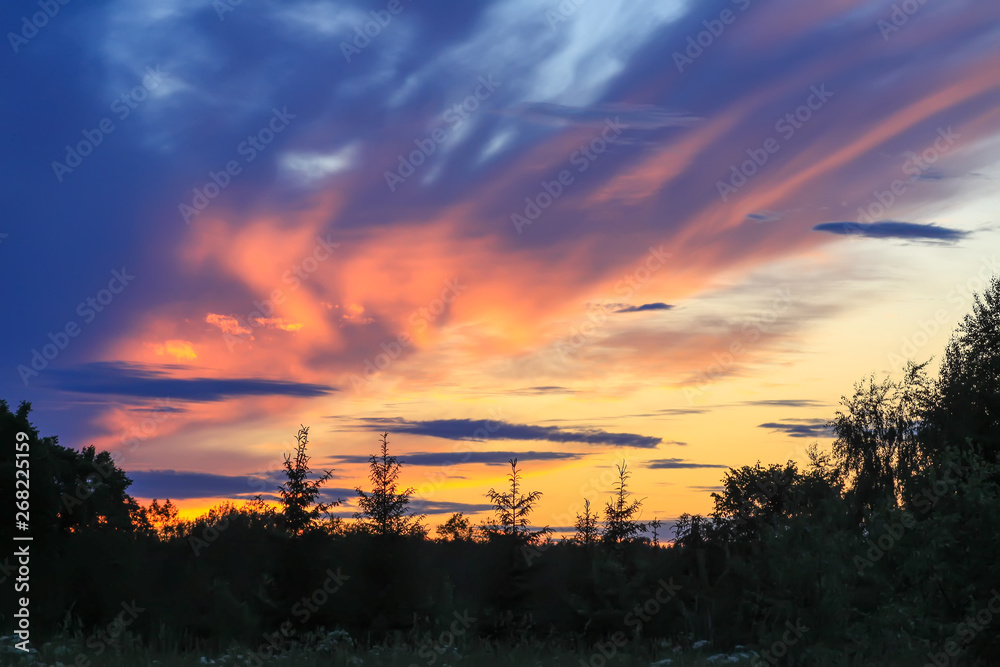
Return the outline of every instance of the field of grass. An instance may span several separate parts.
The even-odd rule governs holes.
[[[421,643],[356,647],[346,633],[333,632],[310,647],[295,647],[276,652],[269,651],[265,645],[255,649],[234,646],[223,653],[172,650],[152,651],[127,641],[97,652],[77,639],[44,643],[37,652],[28,655],[13,652],[6,640],[1,648],[2,664],[22,667],[191,667],[209,665],[225,667],[273,665],[312,667],[455,667],[459,666],[492,667],[572,666],[577,667],[693,667],[728,664],[733,665],[769,664],[754,660],[756,653],[747,649],[722,654],[699,642],[697,649],[676,647],[665,643],[631,643],[617,648],[610,640],[587,648],[581,644],[575,648],[550,642],[529,642],[516,645],[501,645],[478,641],[460,646],[444,646],[429,639]]]

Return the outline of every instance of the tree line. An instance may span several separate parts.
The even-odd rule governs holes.
[[[660,521],[641,522],[642,503],[629,489],[631,472],[623,461],[602,512],[586,500],[569,539],[556,540],[551,528],[533,526],[530,516],[542,493],[527,489],[516,459],[511,459],[506,488],[486,492],[494,511],[478,525],[456,512],[430,536],[425,517],[412,510],[413,489],[401,487],[401,462],[390,453],[387,432],[369,461],[369,489],[360,488],[353,522],[334,515],[341,501],[324,499],[323,487],[334,473],[310,470],[307,427],[300,428],[273,503],[261,497],[238,504],[224,502],[193,521],[180,521],[170,500],[143,507],[128,494],[129,479],[106,452],[62,447],[54,436],[42,437],[30,421],[30,405],[0,403],[0,433],[6,443],[25,431],[31,444],[31,516],[34,555],[32,587],[34,627],[40,636],[93,637],[130,605],[143,611],[130,621],[128,641],[211,650],[236,642],[251,646],[289,624],[297,641],[317,627],[342,629],[360,642],[424,642],[459,616],[468,620],[467,636],[500,643],[550,641],[591,647],[611,636],[627,636],[629,642],[669,641],[685,646],[703,640],[722,650],[739,645],[757,647],[763,664],[988,664],[1000,651],[1000,567],[996,558],[1000,521],[1000,280],[994,279],[953,333],[935,374],[928,363],[910,363],[900,378],[867,378],[855,385],[829,423],[835,437],[829,448],[810,447],[807,461],[747,465],[727,470],[708,515],[681,515],[672,540],[659,542]],[[0,628],[13,628],[12,563],[0,563],[3,586]],[[14,480],[14,451],[5,447],[0,455],[0,479]],[[0,541],[11,544],[12,521],[0,525]],[[127,639],[121,635],[100,645],[112,650]]]

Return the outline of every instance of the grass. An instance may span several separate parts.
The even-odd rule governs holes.
[[[191,667],[209,665],[217,667],[299,666],[306,667],[455,667],[462,666],[487,667],[558,667],[563,665],[577,667],[650,667],[701,667],[711,665],[751,665],[751,652],[717,653],[705,647],[695,650],[683,650],[665,643],[630,643],[616,649],[610,642],[588,648],[582,645],[574,647],[554,642],[526,642],[516,645],[502,645],[474,639],[459,646],[445,646],[428,638],[415,644],[378,645],[358,648],[346,633],[336,631],[327,634],[309,648],[293,647],[271,656],[265,647],[249,648],[235,645],[222,654],[176,650],[152,651],[128,640],[98,652],[79,639],[54,641],[42,645],[37,653],[30,655],[1,653],[2,664],[20,667]]]

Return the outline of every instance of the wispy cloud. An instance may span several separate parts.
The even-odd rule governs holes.
[[[268,396],[277,395],[299,397],[315,397],[329,394],[336,390],[331,386],[276,379],[250,378],[178,378],[169,376],[167,371],[177,366],[154,367],[134,364],[107,362],[95,362],[77,368],[51,371],[51,375],[63,390],[80,393],[138,397],[167,397],[180,401],[211,402],[239,396]]]
[[[130,471],[128,475],[134,481],[128,492],[135,496],[145,498],[175,499],[206,498],[251,498],[259,493],[269,498],[282,482],[282,471],[276,471],[243,475],[223,475],[219,474],[162,469],[160,470]],[[323,492],[336,496],[356,495],[352,489],[326,487]]]
[[[480,451],[476,452],[422,452],[402,454],[398,457],[402,464],[413,466],[447,466],[463,464],[476,464],[495,465],[506,464],[511,458],[516,458],[520,461],[576,460],[585,457],[587,454],[568,452],[545,452],[529,451],[525,452],[503,451]],[[341,464],[357,464],[368,463],[370,457],[361,455],[334,455],[328,459],[332,465]]]
[[[728,469],[730,466],[718,464],[709,464],[692,462],[684,459],[672,458],[666,458],[662,459],[655,459],[647,463],[646,467],[652,469]]]
[[[832,430],[827,427],[827,420],[821,419],[788,419],[781,422],[771,422],[760,424],[758,428],[763,428],[776,432],[783,433],[791,437],[808,438],[825,438],[833,436]]]
[[[612,103],[580,107],[551,103],[527,103],[510,108],[506,113],[539,122],[563,124],[586,124],[601,125],[609,118],[614,118],[630,129],[655,129],[671,127],[688,127],[701,123],[704,119],[685,112],[674,111],[653,105],[641,105]]]
[[[614,311],[617,313],[627,313],[653,311],[659,311],[672,309],[675,306],[658,302],[656,303],[650,303],[637,306],[628,306],[622,307]]]
[[[812,230],[834,234],[849,236],[862,236],[867,238],[886,239],[922,240],[954,243],[965,239],[971,234],[967,231],[930,224],[892,221],[882,221],[873,223],[839,222],[822,223],[814,226]]]
[[[615,433],[593,428],[589,429],[571,430],[558,427],[521,424],[498,421],[489,436],[491,440],[545,441],[621,447],[654,448],[661,444],[662,438],[628,433]],[[391,419],[371,419],[364,420],[374,428],[390,431],[455,440],[475,440],[473,433],[482,427],[484,420],[454,419],[412,421],[401,418]]]

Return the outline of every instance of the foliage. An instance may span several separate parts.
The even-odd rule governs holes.
[[[332,472],[311,478],[306,451],[308,428],[300,429],[294,456],[286,455],[279,511],[260,496],[241,505],[226,502],[192,521],[180,521],[170,500],[141,508],[127,492],[131,482],[106,452],[61,447],[55,437],[42,437],[29,421],[30,403],[13,412],[0,400],[0,437],[13,444],[25,432],[31,451],[32,573],[32,639],[69,638],[91,664],[142,664],[131,656],[164,649],[221,654],[234,644],[291,656],[304,647],[324,646],[323,664],[392,663],[391,659],[458,664],[461,658],[445,646],[474,646],[477,665],[508,649],[521,663],[555,642],[578,662],[661,660],[645,648],[666,645],[689,652],[699,639],[721,655],[739,645],[757,650],[760,665],[993,664],[1000,653],[1000,561],[995,557],[1000,526],[1000,283],[994,281],[952,338],[938,378],[927,378],[926,365],[911,364],[901,380],[868,378],[857,385],[831,423],[836,439],[829,451],[811,447],[807,462],[757,463],[727,470],[708,516],[684,514],[675,521],[675,540],[663,549],[643,538],[642,502],[629,492],[630,473],[623,461],[601,525],[588,501],[576,518],[574,539],[555,541],[529,523],[541,492],[527,492],[516,459],[510,460],[509,491],[487,493],[495,511],[477,541],[469,517],[455,512],[430,540],[407,510],[411,489],[398,490],[400,466],[382,437],[381,456],[370,457],[372,492],[360,491],[359,518],[345,527],[321,520],[332,504],[316,502]],[[13,630],[13,586],[0,586],[0,630]],[[371,656],[336,652],[344,632],[363,639]],[[0,476],[15,479],[14,447],[0,449]],[[123,605],[142,609],[122,632]],[[0,580],[13,577],[14,562],[0,561]],[[12,523],[0,523],[0,538],[11,544]]]
[[[618,544],[636,539],[647,529],[647,525],[637,520],[644,500],[630,500],[631,493],[627,490],[628,480],[631,475],[624,460],[621,464],[617,464],[618,478],[614,488],[615,494],[612,500],[607,503],[605,509],[605,525],[600,537],[604,542],[610,544]]]
[[[356,489],[359,497],[358,504],[361,510],[354,515],[359,520],[361,529],[376,535],[425,535],[427,529],[421,523],[422,516],[413,516],[408,513],[409,497],[416,491],[412,487],[397,492],[401,465],[397,458],[388,453],[388,433],[381,433],[380,455],[371,454],[369,478],[372,484],[372,491],[368,494],[360,488]]]
[[[472,541],[474,538],[474,529],[469,519],[465,516],[463,512],[456,512],[446,522],[436,528],[436,532],[440,540],[463,541]]]
[[[296,436],[296,445],[294,456],[286,454],[284,460],[284,472],[286,480],[278,489],[280,500],[283,508],[282,517],[287,528],[294,534],[299,534],[311,528],[317,527],[328,514],[330,509],[339,505],[340,501],[319,504],[316,499],[320,494],[322,486],[333,477],[333,471],[325,471],[323,475],[315,479],[309,479],[310,469],[308,463],[310,458],[306,452],[308,444],[308,427],[302,426]]]
[[[584,499],[584,510],[583,514],[577,514],[574,526],[575,532],[575,540],[580,544],[586,547],[590,547],[594,545],[598,542],[600,535],[600,530],[598,524],[598,515],[591,510],[591,503],[589,499]]]
[[[543,493],[539,491],[532,491],[526,494],[522,493],[520,486],[522,478],[517,466],[517,457],[508,460],[511,470],[507,477],[510,483],[510,493],[501,493],[492,488],[486,493],[487,497],[494,506],[494,519],[482,526],[482,533],[488,538],[499,536],[511,537],[529,543],[534,543],[552,531],[547,527],[537,530],[531,530],[528,518]]]

